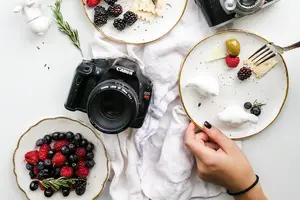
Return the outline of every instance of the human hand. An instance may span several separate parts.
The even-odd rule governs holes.
[[[192,122],[188,125],[184,139],[186,147],[195,155],[198,170],[198,174],[201,179],[224,187],[231,192],[239,192],[244,190],[253,184],[256,180],[256,176],[249,162],[236,144],[219,130],[211,125],[207,122],[205,122],[202,132],[197,133],[197,129]]]

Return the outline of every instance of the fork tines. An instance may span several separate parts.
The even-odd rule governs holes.
[[[269,60],[277,55],[277,54],[272,48],[272,43],[269,43],[265,45],[258,50],[251,56],[248,59],[252,62],[257,66],[258,66]]]

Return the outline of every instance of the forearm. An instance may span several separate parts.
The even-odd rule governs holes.
[[[267,198],[264,193],[260,184],[257,184],[255,187],[248,192],[242,195],[237,196],[236,195],[235,200],[267,200]]]

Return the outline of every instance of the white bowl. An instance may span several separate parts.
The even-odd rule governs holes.
[[[86,200],[95,199],[101,194],[104,188],[109,176],[110,166],[108,156],[104,145],[99,135],[91,128],[83,123],[79,121],[64,117],[57,117],[55,118],[47,118],[40,121],[34,125],[29,128],[21,137],[18,142],[17,147],[15,150],[13,160],[14,169],[14,173],[16,178],[17,184],[21,191],[26,195],[27,199],[33,200],[37,200],[50,199],[45,197],[43,191],[39,190],[33,192],[29,188],[30,183],[32,181],[29,176],[29,172],[26,168],[26,163],[24,159],[24,156],[26,153],[35,149],[35,142],[40,138],[47,134],[55,132],[64,132],[71,131],[75,133],[81,133],[87,140],[92,142],[95,146],[94,152],[95,156],[94,161],[95,159],[96,164],[92,170],[91,168],[88,178],[88,184],[87,189],[85,194],[81,196],[77,196],[73,190],[68,197],[63,197],[62,192],[56,192],[51,198],[56,200],[75,199],[82,199]]]

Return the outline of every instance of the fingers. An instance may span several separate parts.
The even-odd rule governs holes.
[[[204,133],[197,133],[199,134],[195,134],[195,138],[198,142],[199,141],[203,143],[208,141],[209,139],[209,137]]]
[[[195,134],[195,125],[192,123],[190,123],[187,128],[184,138],[184,140],[186,147],[190,149],[194,155],[200,158],[200,159],[205,158],[211,156],[211,154],[215,152],[215,151],[205,146],[204,142],[201,138],[201,137],[203,138],[205,134],[199,135],[201,134]]]
[[[208,136],[211,139],[225,151],[225,152],[232,151],[233,148],[235,148],[235,143],[225,135],[218,129],[210,124],[209,122],[205,122],[204,125],[203,130]]]
[[[220,146],[215,143],[211,142],[205,142],[205,146],[206,146],[216,151],[220,149]]]

